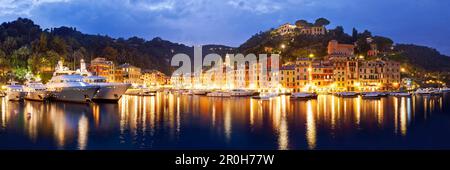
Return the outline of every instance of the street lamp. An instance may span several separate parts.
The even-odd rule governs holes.
[[[406,72],[406,69],[405,68],[401,68],[401,72]]]
[[[284,49],[286,48],[285,44],[281,44],[281,48]]]
[[[362,55],[359,56],[360,59],[364,59],[364,56]]]
[[[312,53],[310,55],[309,53],[309,58],[314,58],[315,55]]]

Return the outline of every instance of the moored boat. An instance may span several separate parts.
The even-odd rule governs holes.
[[[266,92],[265,92],[263,93],[258,94],[260,95],[252,96],[253,99],[268,100],[274,97],[280,96],[279,95],[278,93]]]
[[[207,96],[212,97],[231,97],[231,95],[228,91],[224,91],[218,90],[220,91],[214,91],[206,94]]]
[[[230,96],[235,97],[242,97],[253,96],[254,94],[254,92],[249,90],[238,89],[234,89],[230,91]]]
[[[26,94],[22,85],[17,85],[14,84],[6,86],[6,96],[8,100],[13,101],[22,101],[24,98]]]
[[[47,87],[43,84],[40,82],[28,82],[24,88],[24,90],[26,93],[24,99],[28,100],[41,101],[45,101],[49,99],[51,95],[49,91],[47,91]]]
[[[380,99],[383,95],[382,93],[378,92],[365,92],[367,93],[362,93],[361,95],[363,99]]]
[[[411,93],[405,92],[391,92],[389,95],[396,97],[411,97]]]
[[[62,75],[58,76],[54,76],[46,85],[47,89],[51,94],[51,100],[59,101],[74,102],[90,102],[100,88],[100,87],[96,85],[92,85],[83,81],[83,77],[80,75]]]
[[[317,93],[302,92],[298,92],[296,93],[292,93],[290,97],[290,99],[306,99],[304,100],[311,99],[317,99],[318,96]]]
[[[354,92],[338,92],[334,94],[340,97],[357,97],[358,95],[358,93]]]
[[[431,88],[419,88],[421,89],[417,89],[415,92],[415,94],[420,95],[442,95],[442,93],[439,89]]]
[[[193,90],[193,93],[196,95],[205,95],[209,92],[207,90],[203,90],[195,89],[197,90]]]

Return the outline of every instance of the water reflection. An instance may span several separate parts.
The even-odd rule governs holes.
[[[195,149],[281,149],[310,149],[369,148],[375,147],[386,148],[417,145],[417,148],[432,147],[429,143],[419,143],[422,134],[410,130],[413,125],[417,129],[423,129],[426,135],[449,136],[435,133],[441,129],[433,129],[426,121],[442,121],[450,123],[448,111],[449,104],[448,95],[433,97],[416,96],[399,98],[393,97],[382,98],[378,100],[367,100],[360,98],[343,98],[327,95],[320,95],[317,100],[291,100],[286,96],[277,97],[267,101],[263,101],[246,98],[215,98],[203,96],[169,95],[159,94],[149,97],[124,96],[117,104],[108,103],[88,104],[26,102],[11,102],[1,98],[1,111],[0,148],[33,149]],[[440,146],[450,146],[443,143],[450,140],[444,137]],[[399,145],[399,137],[404,139]]]

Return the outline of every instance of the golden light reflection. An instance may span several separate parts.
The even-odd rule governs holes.
[[[224,130],[225,136],[227,141],[229,142],[231,138],[232,129],[232,125],[231,123],[232,119],[231,114],[230,107],[224,107]],[[229,102],[228,100],[225,102]]]
[[[361,99],[362,101],[361,97],[359,97],[355,99],[356,103],[356,108],[355,121],[358,128],[360,127],[361,117]]]
[[[397,134],[398,130],[398,98],[394,98],[394,133]]]
[[[25,127],[26,132],[32,141],[35,141],[37,137],[38,133],[38,125],[40,112],[39,114],[38,109],[34,109],[31,104],[32,103],[26,103],[25,108],[25,113],[24,117]]]
[[[78,123],[78,149],[83,150],[85,150],[87,145],[88,137],[88,133],[89,127],[88,118],[84,115],[82,115]]]
[[[289,133],[288,128],[287,122],[286,107],[286,97],[283,97],[278,100],[282,100],[278,103],[280,103],[280,110],[278,110],[280,113],[281,118],[280,118],[279,122],[280,121],[278,129],[278,139],[279,149],[281,150],[285,150],[289,149],[288,147],[289,143],[289,139],[288,134]]]
[[[253,128],[254,122],[254,113],[255,115],[254,110],[255,104],[255,100],[252,100],[251,98],[250,103],[250,119],[249,117],[250,121],[249,119],[250,123],[250,127],[251,125]]]
[[[312,102],[310,101],[311,100],[307,101],[307,112],[306,132],[306,136],[308,145],[308,149],[312,149],[311,150],[316,148],[316,127],[313,110],[312,106]]]
[[[6,112],[7,108],[6,110],[7,103],[6,103],[7,101],[5,97],[3,97],[2,100],[2,106],[1,110],[2,108],[1,112],[2,124],[1,123],[2,128],[6,128],[6,118],[7,120],[6,114],[7,116]]]
[[[407,100],[403,97],[402,99],[401,97],[400,112],[400,124],[401,124],[400,128],[402,136],[405,136],[407,131],[407,120],[406,105],[406,101],[404,100]]]
[[[384,100],[380,100],[378,101],[377,102],[378,106],[377,113],[378,126],[381,127],[383,127],[384,119],[384,109],[383,104]]]
[[[335,107],[335,96],[332,96],[331,107],[331,128],[334,132],[336,126],[336,122],[335,109],[336,105]]]

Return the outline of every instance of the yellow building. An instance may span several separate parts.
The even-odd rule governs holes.
[[[141,76],[142,82],[143,80],[143,85],[145,85],[147,87],[157,87],[168,84],[167,83],[167,78],[165,74],[157,70],[145,70]]]
[[[109,61],[104,58],[99,57],[92,60],[91,61],[89,68],[89,71],[94,75],[101,76],[107,78],[107,81],[110,82],[123,82],[123,73],[121,69],[116,68],[116,67],[112,61]]]
[[[281,75],[280,78],[280,83],[283,87],[291,89],[294,89],[295,87],[296,80],[295,69],[295,65],[293,64],[291,65],[286,65],[281,67],[280,70]]]
[[[143,82],[141,78],[141,70],[140,68],[129,64],[130,63],[126,63],[121,65],[118,67],[122,70],[123,74],[124,81],[125,83],[129,83],[135,85],[142,85]]]

